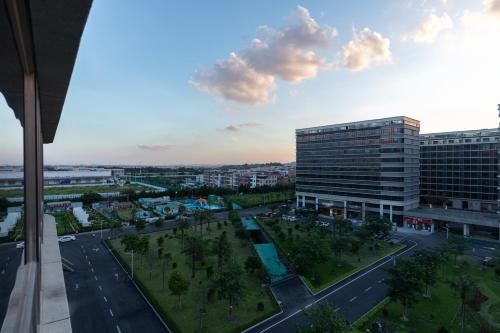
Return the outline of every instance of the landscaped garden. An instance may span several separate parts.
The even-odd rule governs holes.
[[[464,251],[463,241],[459,240],[450,242],[437,252],[425,251],[419,251],[411,259],[399,260],[398,264],[389,270],[390,278],[387,282],[390,289],[390,297],[376,309],[356,323],[355,327],[361,332],[366,332],[376,326],[381,327],[384,332],[437,332],[441,333],[452,332],[478,332],[487,333],[500,331],[500,267],[498,262],[490,268],[482,264],[481,258],[459,255]]]
[[[382,219],[373,219],[360,229],[353,231],[346,220],[336,220],[334,230],[326,227],[320,227],[311,222],[306,224],[283,221],[277,218],[259,218],[258,222],[296,269],[299,274],[304,277],[304,281],[314,293],[316,293],[337,282],[368,265],[401,249],[403,245],[397,244],[374,238],[373,235],[385,233],[390,229],[390,223]]]
[[[231,202],[235,203],[243,208],[247,208],[256,206],[260,205],[287,201],[295,198],[295,191],[282,191],[280,192],[258,193],[237,194],[231,195],[226,196],[226,199]]]
[[[73,215],[71,211],[67,211],[63,212],[55,212],[50,214],[54,216],[56,224],[57,235],[61,235],[77,233],[80,229],[81,226]]]
[[[192,227],[188,221],[180,220],[176,229],[143,235],[134,234],[111,240],[108,243],[124,266],[131,272],[132,258],[131,253],[134,252],[134,277],[151,302],[173,330],[180,332],[237,332],[279,311],[279,309],[266,284],[268,277],[239,223],[217,222],[210,218],[205,218],[196,227]]]

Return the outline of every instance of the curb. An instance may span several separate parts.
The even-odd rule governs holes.
[[[127,275],[135,287],[139,292],[143,298],[147,303],[153,311],[164,326],[168,332],[173,333],[173,332],[168,326],[163,319],[156,310],[146,297],[134,280],[132,278],[129,273],[123,266],[118,259],[114,254],[112,250],[110,249],[105,241],[103,241],[104,244],[107,249],[111,254],[115,260]]]

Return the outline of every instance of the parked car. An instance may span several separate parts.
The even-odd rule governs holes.
[[[64,242],[75,241],[76,239],[77,238],[73,235],[65,235],[67,236],[63,236],[59,237],[59,242]]]
[[[16,244],[16,248],[19,249],[23,249],[25,245],[24,241],[22,242],[20,242]]]

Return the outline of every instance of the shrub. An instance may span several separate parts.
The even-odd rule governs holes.
[[[223,225],[219,222],[217,222],[217,229],[220,230],[221,230],[222,226]]]
[[[172,269],[176,269],[177,268],[177,264],[178,263],[174,262],[172,264]]]
[[[177,228],[175,228],[177,227],[173,228],[173,234],[175,235],[177,232]]]
[[[257,307],[257,311],[260,312],[264,311],[264,309],[265,307],[263,302],[258,302]]]
[[[382,314],[384,317],[388,317],[389,316],[389,312],[387,308],[383,308],[382,313]]]

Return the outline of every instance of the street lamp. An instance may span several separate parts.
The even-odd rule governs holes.
[[[447,223],[444,228],[446,229],[446,239],[449,239],[449,227]]]

